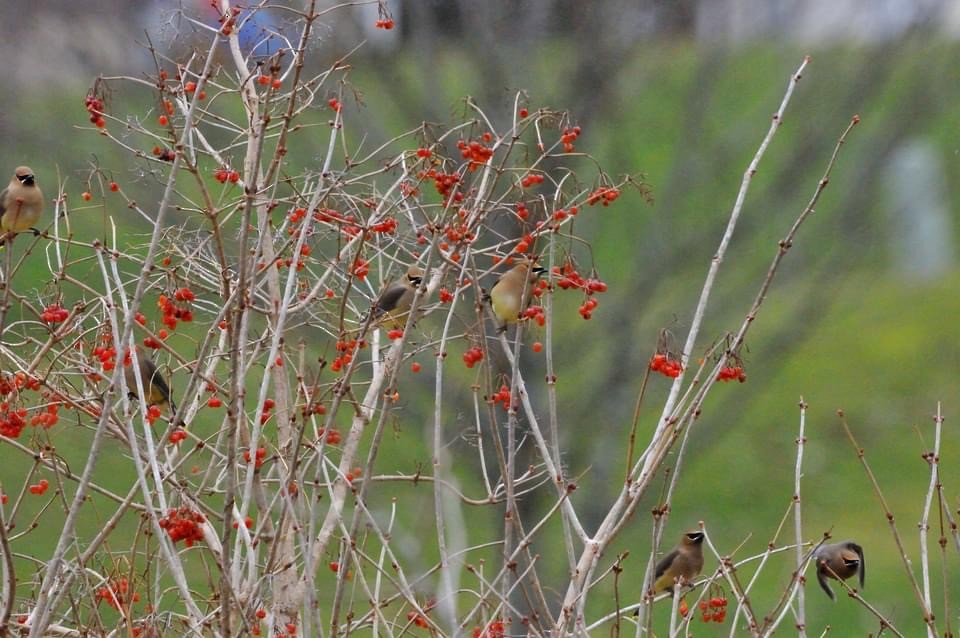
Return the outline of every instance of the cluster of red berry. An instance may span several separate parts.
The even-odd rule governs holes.
[[[98,358],[100,362],[102,370],[106,372],[112,371],[116,365],[116,351],[114,347],[109,347],[97,346],[92,351],[92,355]],[[106,342],[112,341],[112,337],[108,334],[104,334],[101,339]],[[93,380],[99,380],[99,374],[98,378]]]
[[[553,273],[561,278],[557,282],[557,286],[562,289],[582,289],[585,294],[592,295],[595,293],[602,293],[607,291],[607,284],[599,278],[583,278],[577,271],[571,263],[566,263],[562,269],[554,266]]]
[[[418,613],[418,612],[412,610],[407,613],[407,621],[412,623],[416,626],[421,628],[425,628],[429,627],[429,622],[425,616]]]
[[[542,184],[545,179],[543,175],[538,173],[529,173],[521,179],[521,186],[524,188],[528,188],[534,185]]]
[[[175,151],[171,149],[166,149],[162,148],[158,145],[155,145],[152,150],[152,154],[162,160],[171,162],[175,159],[176,155]]]
[[[264,425],[271,418],[272,414],[272,410],[275,406],[275,401],[269,398],[264,400],[264,406],[262,414],[260,420],[261,425]],[[279,356],[277,361],[282,361]]]
[[[443,232],[447,240],[454,243],[465,241],[470,242],[474,240],[476,236],[474,232],[470,228],[468,222],[462,220],[460,221],[454,221],[447,224],[443,227]],[[460,217],[463,217],[462,210]]]
[[[168,438],[169,443],[174,444],[178,444],[182,441],[187,438],[187,432],[183,429],[178,427],[172,431]]]
[[[743,366],[736,365],[738,366],[726,366],[721,369],[718,374],[716,380],[725,382],[733,380],[736,380],[743,384],[747,379],[742,367]]]
[[[535,242],[531,233],[525,233],[517,242],[514,248],[514,252],[521,254],[525,253],[531,250]]]
[[[247,529],[252,529],[254,525],[254,519],[250,516],[246,516],[244,520],[244,527]],[[232,522],[232,527],[235,529],[239,529],[239,525],[237,521]]]
[[[332,371],[337,372],[349,365],[353,358],[353,356],[357,349],[361,349],[366,347],[365,341],[359,341],[355,338],[351,339],[338,341],[336,345],[336,350],[340,353],[333,362],[331,366]]]
[[[432,157],[433,153],[429,148],[424,147],[420,147],[415,152],[417,157],[426,159]]]
[[[279,271],[284,267],[289,267],[294,266],[294,262],[292,257],[283,258],[279,257],[275,260],[275,265]],[[307,257],[311,254],[312,250],[309,244],[303,244],[300,249],[300,257]],[[296,262],[295,267],[298,272],[301,271],[305,268],[305,261],[298,258]]]
[[[479,141],[466,141],[462,139],[457,141],[457,146],[460,151],[463,158],[469,160],[468,170],[474,171],[480,166],[488,161],[493,155],[493,150]],[[482,137],[483,141],[489,143],[492,139],[492,135],[487,131]]]
[[[567,261],[562,268],[557,266],[552,269],[552,274],[558,278],[557,285],[560,289],[569,290],[581,290],[587,296],[577,311],[584,320],[591,320],[593,311],[598,307],[599,302],[593,295],[597,293],[603,293],[607,291],[607,284],[597,277],[584,278],[577,270],[572,262]]]
[[[195,298],[195,294],[188,288],[184,287],[177,290],[174,294],[174,301],[170,300],[166,295],[162,294],[158,297],[158,306],[163,314],[162,323],[171,330],[175,330],[179,321],[187,322],[191,322],[193,318],[192,310],[190,310],[189,305]]]
[[[561,137],[561,141],[563,145],[564,151],[569,153],[574,151],[574,144],[582,129],[578,126],[570,128],[565,128]]]
[[[463,360],[467,368],[473,368],[475,364],[481,361],[484,357],[483,349],[478,345],[472,345],[463,355]]]
[[[223,184],[229,181],[232,185],[238,183],[240,179],[240,175],[238,171],[225,167],[220,167],[214,171],[214,177],[219,183]]]
[[[503,407],[504,411],[509,411],[511,404],[511,392],[509,387],[505,384],[500,387],[499,391],[490,397],[491,402],[495,405],[501,403]]]
[[[155,422],[162,414],[160,408],[156,405],[150,405],[147,410],[147,414],[146,418],[149,424],[154,424]]]
[[[69,312],[58,303],[47,305],[41,315],[41,319],[45,322],[50,323],[59,323],[64,321],[69,317]]]
[[[398,226],[398,222],[394,217],[389,217],[381,221],[370,225],[369,230],[374,233],[385,234],[394,234]]]
[[[454,294],[445,287],[442,287],[438,292],[439,299],[441,303],[447,303],[451,302],[454,298]]]
[[[326,443],[332,445],[338,445],[341,441],[341,434],[338,429],[332,428],[328,431],[323,428],[319,428],[318,435],[325,438]]]
[[[565,219],[569,216],[575,216],[578,214],[579,210],[577,206],[571,206],[569,209],[565,210],[561,208],[556,210],[553,214],[553,220],[559,222]]]
[[[354,261],[351,270],[352,274],[362,281],[369,273],[369,261],[358,257]]]
[[[578,312],[584,320],[590,320],[592,317],[592,312],[598,305],[597,299],[593,297],[588,297],[578,309]]]
[[[375,27],[379,29],[390,30],[394,28],[395,24],[394,20],[391,18],[381,18],[376,21]]]
[[[197,84],[193,81],[189,81],[183,84],[184,93],[189,95],[194,93],[197,88]],[[197,95],[197,100],[204,100],[206,96],[205,91],[201,90]]]
[[[534,305],[528,307],[522,314],[523,319],[532,319],[541,327],[545,325],[545,316],[543,306]],[[538,287],[537,290],[543,290]]]
[[[484,628],[475,627],[472,632],[472,638],[504,638],[505,634],[505,624],[503,620],[499,619],[489,622]]]
[[[191,547],[195,542],[203,540],[203,535],[201,526],[206,520],[202,514],[184,506],[177,509],[170,509],[165,517],[158,522],[161,529],[165,529],[174,543],[184,539],[186,547]]]
[[[271,89],[277,90],[281,88],[282,82],[279,78],[271,76],[265,75],[260,75],[257,79],[258,84],[262,86],[271,85]]]
[[[36,391],[41,387],[41,383],[39,379],[34,377],[28,377],[23,371],[18,371],[12,377],[5,374],[0,374],[0,395],[5,396],[11,394],[24,388]]]
[[[28,490],[30,494],[37,495],[41,495],[45,493],[50,485],[46,479],[41,479],[37,484],[33,484],[28,486]]]
[[[260,447],[257,448],[252,456],[250,450],[245,450],[243,454],[243,458],[246,463],[250,463],[253,458],[255,468],[259,469],[263,464],[267,454],[266,448]]]
[[[588,196],[587,201],[588,205],[594,205],[601,202],[603,206],[607,206],[618,198],[620,194],[620,190],[613,187],[602,187],[595,190]]]
[[[11,404],[5,401],[0,404],[0,434],[10,438],[18,438],[26,424],[25,418],[28,411],[24,408],[11,409]]]
[[[700,601],[699,608],[701,612],[701,619],[703,623],[712,622],[722,623],[726,615],[726,609],[728,602],[725,596],[716,596],[707,601]]]
[[[656,353],[651,360],[649,366],[652,371],[657,372],[671,378],[677,378],[682,371],[684,366],[668,352],[666,353]]]
[[[48,429],[57,423],[59,419],[58,412],[60,403],[52,402],[47,405],[45,409],[31,417],[30,424],[33,426],[41,426]]]
[[[118,611],[122,608],[128,607],[131,602],[139,602],[140,597],[139,593],[134,592],[130,594],[130,587],[127,578],[119,578],[121,579],[110,581],[108,586],[101,587],[96,593],[97,602],[104,601],[109,605]]]
[[[363,469],[359,467],[354,467],[346,473],[345,479],[350,483],[357,479],[361,478],[363,475]]]
[[[88,94],[85,98],[85,107],[90,116],[90,122],[95,124],[99,128],[104,128],[106,124],[104,117],[104,104],[102,99],[98,98],[91,94]]]
[[[461,181],[459,176],[455,173],[445,173],[432,168],[426,171],[422,171],[418,173],[418,178],[423,179],[429,179],[433,181],[436,191],[440,194],[443,199],[444,204],[446,204],[455,186]],[[454,201],[460,202],[463,197],[462,193],[458,192],[454,194]]]

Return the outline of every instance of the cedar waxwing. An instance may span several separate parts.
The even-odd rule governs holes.
[[[521,312],[526,309],[539,276],[545,269],[525,261],[520,263],[501,275],[488,294],[500,332],[505,331],[508,324],[517,322]]]
[[[405,275],[398,280],[390,284],[382,290],[375,303],[373,311],[375,324],[379,326],[386,326],[390,329],[401,329],[406,325],[408,318],[408,312],[411,306],[417,288],[422,283],[423,271],[416,267],[411,266]]]
[[[40,233],[35,227],[40,217],[44,202],[42,193],[36,183],[34,173],[29,167],[21,166],[16,168],[15,172],[7,188],[0,192],[0,230],[6,233],[18,233],[27,230],[33,230],[35,235]]]
[[[152,359],[149,355],[138,350],[137,359],[139,366],[139,374],[146,396],[146,402],[148,406],[156,405],[161,407],[169,402],[171,411],[175,411],[176,409],[171,399],[168,385]],[[124,373],[129,397],[134,399],[138,398],[138,386],[132,362],[125,365]]]
[[[701,571],[704,561],[702,550],[702,543],[704,539],[704,532],[697,530],[685,532],[681,539],[680,544],[657,564],[653,588],[655,594],[665,591],[673,592],[675,584],[679,581],[683,584],[691,584],[693,580]]]
[[[862,547],[852,541],[844,541],[839,543],[821,545],[813,555],[817,566],[817,577],[820,585],[832,600],[835,600],[835,595],[825,579],[830,578],[846,580],[855,574],[859,573],[860,590],[864,588],[865,574],[865,565]]]

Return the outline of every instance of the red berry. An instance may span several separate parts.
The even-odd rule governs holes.
[[[529,112],[527,108],[523,107],[521,107],[518,112],[519,117],[522,118],[526,118],[529,114]]]
[[[417,373],[421,371],[421,364],[417,362],[413,362],[411,365],[411,370],[413,373]]]
[[[119,185],[115,182],[110,182],[109,187],[109,188],[112,192],[116,192],[120,189]]]

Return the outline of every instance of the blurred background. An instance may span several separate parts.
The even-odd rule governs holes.
[[[421,0],[389,3],[396,29],[376,30],[376,4],[329,13],[311,46],[314,62],[326,66],[364,40],[352,58],[350,107],[373,140],[383,140],[427,121],[450,122],[463,114],[463,96],[470,95],[502,126],[512,117],[516,91],[523,91],[531,112],[543,105],[567,110],[584,131],[577,144],[613,173],[641,174],[652,190],[653,204],[628,191],[613,207],[578,223],[577,233],[592,242],[595,264],[610,289],[589,323],[576,316],[577,299],[558,297],[559,401],[569,474],[583,477],[575,498],[592,530],[620,485],[626,440],[642,375],[663,327],[675,334],[679,348],[745,169],[769,125],[791,74],[807,54],[813,57],[750,191],[736,237],[721,270],[697,352],[740,325],[782,237],[812,194],[838,137],[854,114],[861,115],[815,213],[803,227],[746,342],[746,384],[719,384],[708,399],[690,445],[665,538],[666,545],[701,519],[722,552],[747,542],[736,557],[762,552],[791,501],[800,397],[809,403],[803,496],[805,536],[816,541],[824,531],[862,543],[869,564],[866,594],[907,635],[921,635],[922,622],[882,510],[835,414],[842,407],[887,496],[917,570],[917,526],[930,471],[921,454],[932,446],[932,417],[941,401],[947,419],[941,460],[949,510],[960,508],[960,437],[956,436],[960,339],[957,250],[960,188],[960,4],[947,0],[697,0],[521,1]],[[58,173],[76,202],[93,163],[137,184],[142,205],[156,190],[125,157],[87,128],[83,97],[97,75],[140,75],[153,71],[145,37],[171,57],[188,52],[195,27],[184,15],[215,24],[217,15],[207,2],[101,0],[96,3],[35,0],[27,11],[17,3],[0,3],[0,50],[7,89],[0,94],[0,134],[5,141],[0,173],[30,163],[50,195]],[[876,621],[849,598],[827,601],[812,579],[807,581],[808,628],[844,636],[878,630]],[[617,543],[616,551],[630,550],[624,588],[636,598],[649,544],[653,494]],[[266,11],[244,36],[247,47],[281,46],[263,34],[293,34],[288,12]],[[384,471],[410,472],[431,458],[427,444],[406,438],[381,463]],[[426,422],[431,379],[407,378],[412,398],[400,418],[413,433]],[[772,566],[753,598],[760,611],[772,605],[790,577],[792,557]],[[641,435],[650,432],[669,384],[659,376],[650,381],[640,424]],[[561,547],[542,540],[536,547],[560,583],[565,569]],[[948,551],[950,622],[957,626],[958,555]],[[935,600],[943,600],[939,548],[933,555]],[[529,354],[526,378],[542,379],[543,359]],[[145,232],[132,213],[114,212],[134,232]],[[533,514],[552,501],[532,498],[523,504]],[[613,607],[597,596],[591,616]],[[932,516],[932,538],[940,536],[940,517]],[[404,542],[416,553],[416,528]],[[451,449],[469,445],[451,433]],[[290,158],[310,163],[310,149]]]

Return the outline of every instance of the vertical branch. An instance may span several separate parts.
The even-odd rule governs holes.
[[[802,465],[804,446],[806,441],[805,432],[805,420],[807,404],[801,396],[799,405],[800,409],[800,418],[799,433],[796,440],[797,448],[797,457],[795,469],[794,494],[793,496],[797,569],[798,575],[797,602],[797,622],[798,638],[806,638],[805,613],[805,578],[802,573],[805,566],[803,547],[802,521],[800,488],[801,490]]]
[[[929,515],[935,490],[938,483],[939,469],[939,457],[942,425],[943,419],[940,402],[938,402],[936,415],[934,416],[935,426],[934,448],[932,452],[925,453],[924,457],[930,467],[930,476],[929,485],[924,502],[921,520],[918,525],[919,534],[923,588],[923,598],[926,609],[932,611],[930,584],[928,539],[929,527]]]

